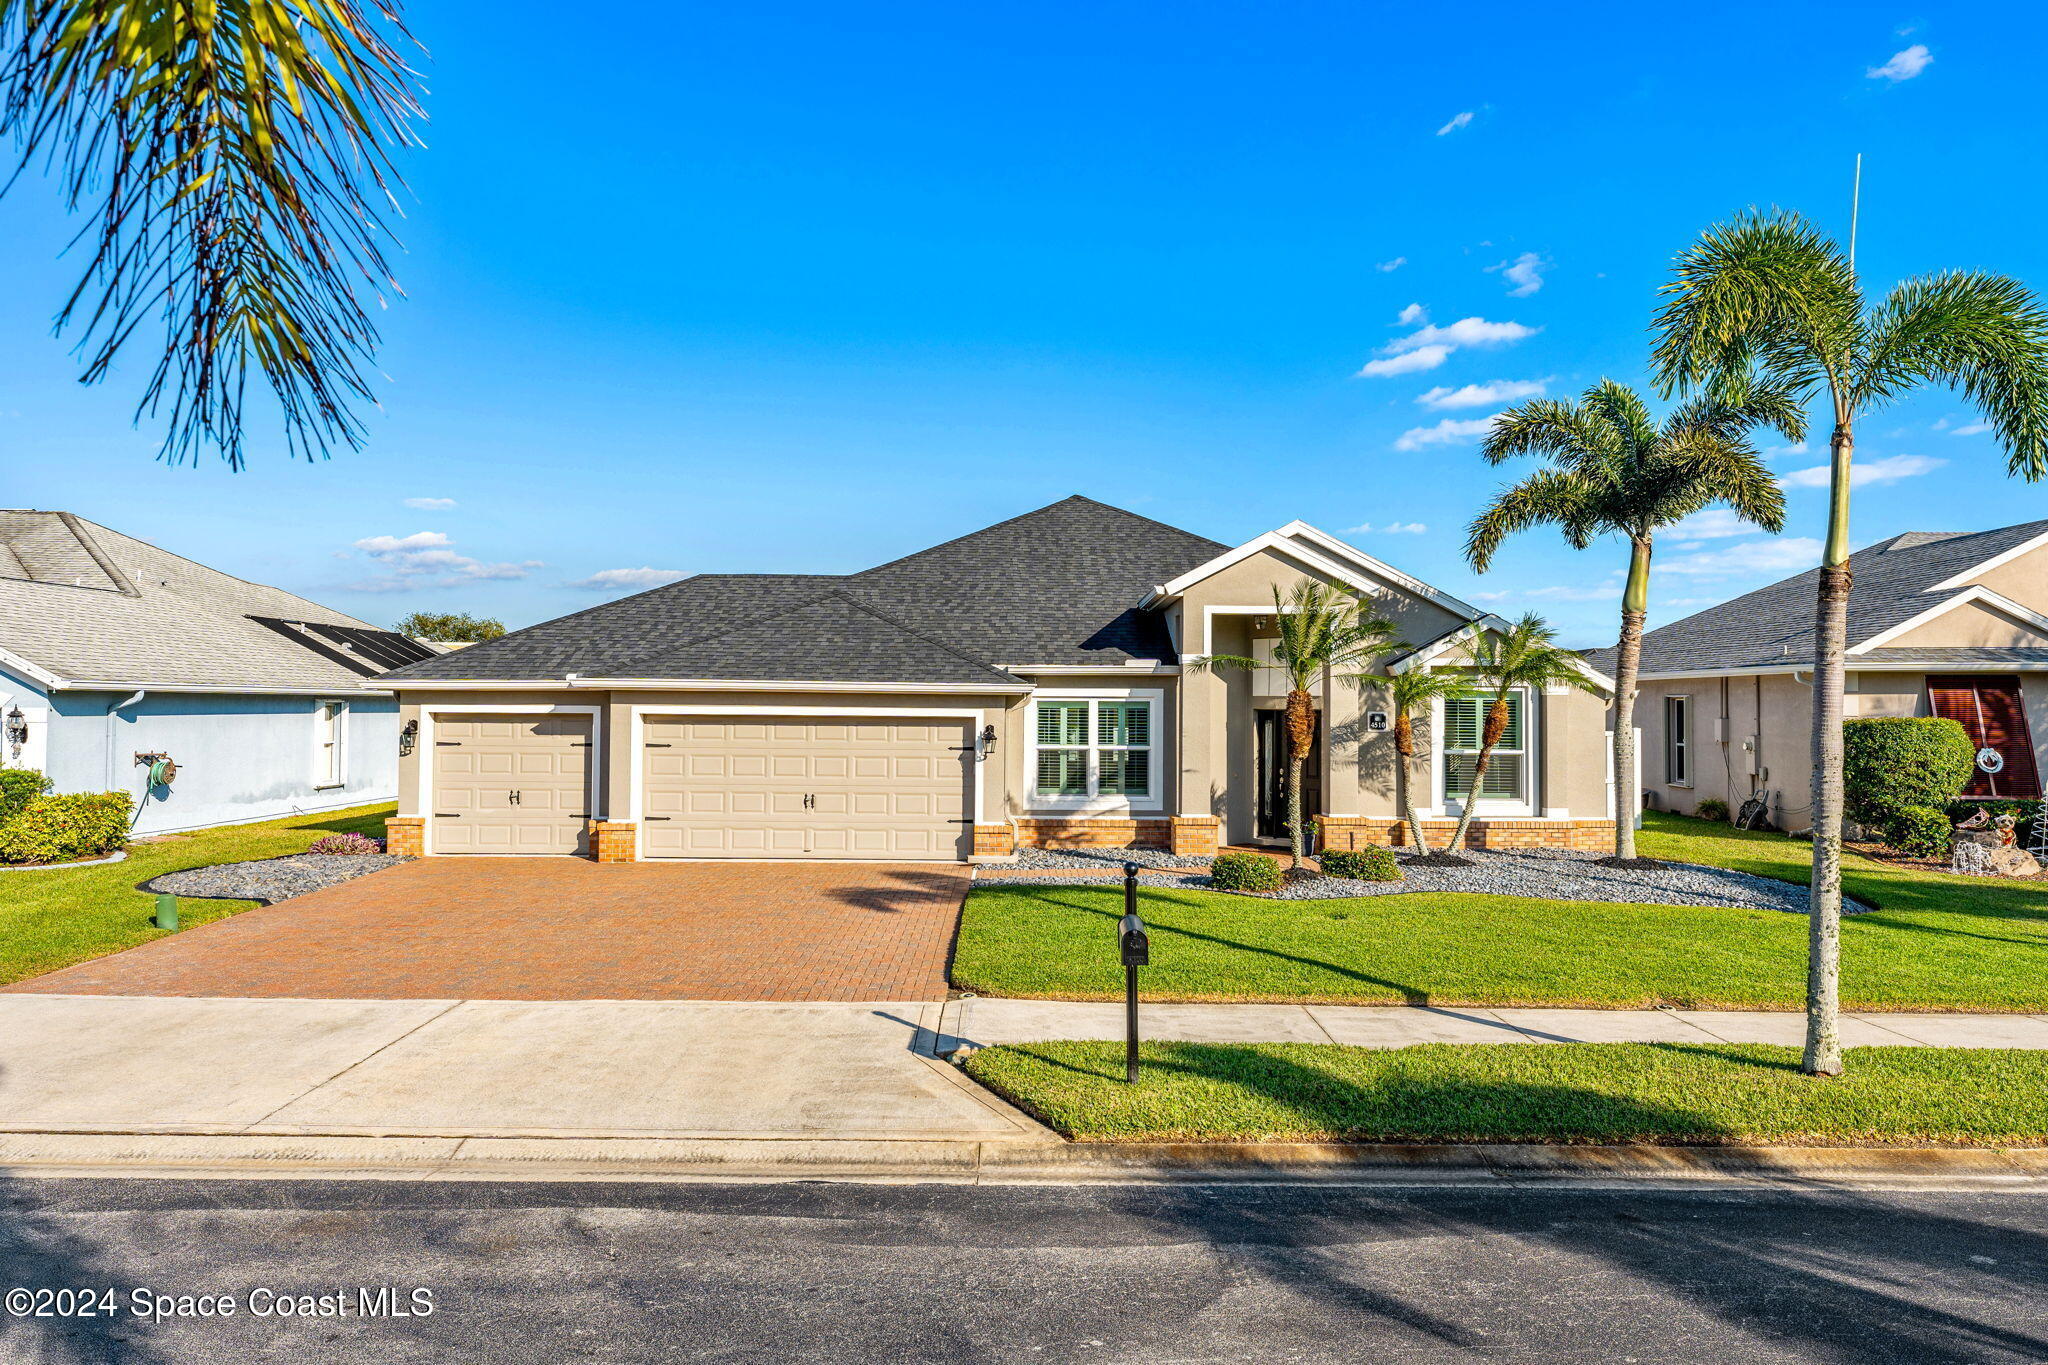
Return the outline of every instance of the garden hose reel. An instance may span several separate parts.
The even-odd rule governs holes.
[[[176,762],[167,753],[155,752],[144,752],[134,754],[134,763],[138,766],[147,766],[147,786],[152,789],[159,787],[168,787],[175,779],[178,769]]]

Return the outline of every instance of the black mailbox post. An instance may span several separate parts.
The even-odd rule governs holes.
[[[1137,968],[1149,965],[1149,937],[1137,912],[1137,876],[1140,865],[1129,861],[1125,866],[1125,914],[1119,924],[1119,950],[1126,977],[1126,1083],[1136,1083],[1138,1072],[1138,1025]]]

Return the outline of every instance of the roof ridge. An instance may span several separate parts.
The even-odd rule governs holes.
[[[861,578],[1004,528],[1064,506],[1080,504],[1113,512],[1123,517],[1216,545],[1224,549],[1228,547],[1180,527],[1077,493],[1004,520],[897,557],[846,576],[850,579]]]

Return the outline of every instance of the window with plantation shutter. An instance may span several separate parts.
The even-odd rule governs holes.
[[[1469,796],[1483,738],[1484,717],[1492,702],[1491,694],[1472,693],[1447,698],[1443,705],[1444,794],[1447,800],[1463,802]],[[1479,797],[1483,801],[1522,802],[1527,801],[1527,753],[1525,737],[1526,694],[1516,690],[1507,696],[1508,722],[1490,758]]]
[[[1154,702],[1150,700],[1042,700],[1035,701],[1033,762],[1035,796],[1052,801],[1081,801],[1099,798],[1148,798],[1154,796]]]

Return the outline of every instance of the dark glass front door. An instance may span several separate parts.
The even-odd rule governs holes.
[[[1255,768],[1256,790],[1255,833],[1258,838],[1287,839],[1287,816],[1288,742],[1284,712],[1275,710],[1255,710]],[[1303,776],[1303,812],[1305,821],[1320,813],[1321,803],[1320,719],[1318,715],[1318,735],[1309,752]],[[1313,842],[1312,824],[1308,835]]]

